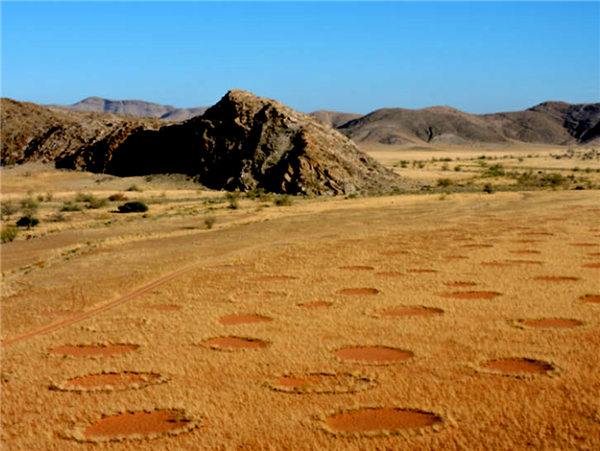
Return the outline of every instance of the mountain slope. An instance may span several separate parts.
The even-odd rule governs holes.
[[[352,120],[362,117],[363,116],[359,114],[338,112],[326,110],[320,110],[310,113],[310,115],[318,119],[322,122],[331,127],[337,128]]]

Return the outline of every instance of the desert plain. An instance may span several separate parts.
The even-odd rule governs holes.
[[[446,147],[376,145],[362,149],[406,180],[407,190],[362,196],[226,196],[225,192],[207,190],[179,176],[119,177],[55,169],[40,162],[1,168],[2,201],[18,205],[29,198],[38,204],[39,224],[2,245],[1,364],[1,437],[3,450],[195,450],[333,450],[600,450],[600,161],[596,150],[543,145]],[[147,203],[147,213],[118,214],[118,202],[90,203],[114,195]],[[3,224],[19,217],[16,211]]]

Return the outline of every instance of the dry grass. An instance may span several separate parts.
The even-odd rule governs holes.
[[[600,400],[600,304],[584,301],[583,296],[600,294],[599,270],[583,266],[600,261],[600,208],[597,191],[548,191],[453,194],[440,203],[437,195],[295,200],[288,208],[265,207],[257,211],[258,201],[240,198],[237,210],[205,200],[224,195],[124,179],[107,181],[106,191],[85,186],[95,178],[87,173],[31,173],[37,192],[54,191],[53,200],[40,205],[41,228],[34,239],[21,238],[2,246],[3,297],[1,334],[3,342],[82,314],[81,320],[51,332],[2,346],[2,450],[83,450],[91,446],[104,450],[363,450],[599,450]],[[195,426],[181,435],[94,444],[80,442],[87,427],[107,415],[156,410],[182,410]],[[328,415],[365,407],[387,407],[435,413],[443,421],[439,426],[401,432],[381,431],[359,436],[334,433],[326,424]],[[63,226],[45,224],[49,206],[73,199],[76,192],[88,192],[104,198],[137,183],[144,191],[127,194],[146,201],[165,200],[150,205],[149,217],[127,221],[107,207],[75,213]],[[135,389],[80,392],[53,390],[76,376],[125,372],[159,374],[165,382]],[[336,359],[334,354],[340,347],[361,345],[390,347],[414,352],[411,360],[385,365],[360,364]],[[501,376],[483,369],[487,362],[507,357],[544,361],[556,369],[547,375]],[[51,349],[68,344],[139,344],[137,351],[112,357],[62,357],[48,354]],[[339,387],[331,382],[324,389],[304,387],[293,393],[272,389],[275,378],[309,374],[339,375]],[[266,341],[268,347],[224,352],[202,345],[205,340],[228,335]],[[583,322],[572,329],[537,329],[520,327],[520,319],[567,318]],[[444,310],[442,314],[395,318],[378,316],[379,311],[415,305]],[[2,189],[16,199],[27,196],[17,168],[2,173]],[[224,327],[218,319],[231,314],[260,314],[274,321]],[[453,299],[440,295],[459,291],[500,293],[494,299]],[[372,287],[378,293],[366,296],[344,296],[340,290]],[[210,231],[203,225],[207,208],[217,220]],[[329,307],[307,309],[298,306],[314,302],[332,303]],[[575,281],[543,281],[538,277],[573,277]],[[124,301],[105,311],[101,307],[118,298]],[[537,260],[542,264],[517,264],[514,260]],[[473,283],[464,287],[448,286],[456,281]],[[179,306],[177,311],[150,307]],[[488,267],[484,262],[511,263]],[[535,250],[534,256],[514,253]]]

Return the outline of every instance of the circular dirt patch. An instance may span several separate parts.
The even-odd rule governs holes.
[[[556,318],[541,318],[543,319],[520,320],[517,322],[521,325],[526,326],[531,328],[542,329],[551,329],[572,328],[580,326],[584,323],[580,321],[572,319]]]
[[[540,265],[544,263],[542,261],[530,260],[506,260],[507,263],[514,265]]]
[[[354,288],[350,289],[345,289],[338,292],[339,295],[354,296],[375,295],[379,293],[379,290],[378,290],[374,288]]]
[[[138,349],[140,345],[120,344],[116,344],[114,345],[70,345],[57,347],[50,350],[50,354],[78,357],[109,357],[128,353]]]
[[[535,250],[516,250],[514,251],[510,251],[511,253],[515,254],[524,255],[535,254],[539,254],[542,252]]]
[[[132,439],[149,439],[167,435],[175,435],[189,431],[195,427],[197,422],[187,419],[183,411],[175,410],[157,410],[150,412],[124,413],[104,418],[88,427],[82,434],[89,441],[106,441]]]
[[[571,243],[570,246],[577,247],[595,247],[599,245],[595,243],[594,243]]]
[[[165,380],[161,375],[152,373],[122,372],[120,373],[104,373],[72,378],[56,387],[61,390],[68,391],[113,391],[131,389],[136,389],[159,383]]]
[[[439,272],[437,270],[429,269],[409,269],[405,271],[408,273],[435,273]]]
[[[584,268],[600,268],[600,263],[591,263],[589,264],[585,264],[581,266]]]
[[[548,232],[525,232],[520,234],[520,235],[529,236],[552,236],[555,234]]]
[[[272,276],[264,276],[250,279],[251,281],[260,282],[269,282],[286,281],[295,280],[298,278],[297,277],[281,275],[274,275]]]
[[[468,248],[478,249],[479,248],[491,248],[494,246],[491,244],[466,244],[468,245],[463,245],[463,247]]]
[[[507,262],[482,262],[480,263],[482,266],[499,267],[507,267],[512,266],[512,264]]]
[[[301,304],[297,304],[298,307],[303,308],[311,309],[316,308],[323,308],[330,307],[334,304],[332,302],[320,301],[316,301],[316,302]]]
[[[518,243],[526,244],[531,243],[536,243],[543,242],[540,240],[527,239],[524,239],[520,240],[513,240],[513,242]]]
[[[367,271],[374,270],[374,267],[368,266],[346,266],[338,268],[342,270],[357,271]]]
[[[442,293],[438,295],[446,298],[465,299],[492,299],[496,297],[501,295],[501,293],[494,292],[478,291],[469,291],[467,292],[462,292]]]
[[[374,380],[349,374],[313,373],[306,373],[302,374],[296,374],[286,375],[273,380],[269,386],[274,390],[287,393],[300,394],[309,394],[313,393],[318,394],[347,393],[352,393],[372,388],[377,384]]]
[[[600,295],[595,295],[589,294],[591,295],[586,295],[581,298],[584,302],[597,303],[599,303],[600,305]]]
[[[431,316],[436,315],[443,314],[443,309],[421,306],[403,306],[386,310],[380,313],[379,312],[379,316],[390,317],[394,317]]]
[[[363,408],[365,409],[351,410],[342,412],[329,416],[324,422],[330,430],[336,433],[343,433],[366,434],[370,435],[388,433],[394,434],[409,429],[418,429],[433,426],[442,422],[440,417],[432,413],[409,409],[395,408]]]
[[[470,287],[478,285],[477,284],[473,282],[464,282],[458,281],[456,282],[449,282],[445,283],[446,286],[456,288],[463,288]]]
[[[454,260],[466,259],[470,258],[466,256],[452,255],[450,256],[446,256],[445,259],[448,260]]]
[[[579,279],[575,277],[553,276],[538,276],[540,277],[535,277],[534,280],[544,281],[549,282],[571,282],[578,281]]]
[[[241,314],[239,315],[232,315],[221,317],[219,320],[220,323],[224,325],[229,325],[248,324],[257,323],[268,322],[272,321],[272,318],[266,317],[260,315],[250,314]]]
[[[535,375],[546,374],[554,370],[553,366],[547,362],[530,359],[520,358],[508,358],[506,359],[496,360],[488,362],[482,367],[486,370],[504,375],[514,376],[527,375]]]
[[[587,255],[589,256],[596,257],[600,256],[600,253],[599,252],[596,252],[592,253],[588,253]]]
[[[249,349],[258,349],[266,347],[269,343],[258,339],[239,337],[218,337],[203,341],[202,344],[216,350],[229,350],[231,351]]]
[[[376,273],[376,276],[387,277],[399,277],[404,275],[404,274],[400,272],[396,272],[390,271],[392,272],[380,272]]]
[[[342,360],[360,363],[375,364],[388,364],[405,362],[414,356],[414,352],[389,347],[377,346],[359,346],[355,347],[348,347],[337,350],[334,354],[338,358]]]

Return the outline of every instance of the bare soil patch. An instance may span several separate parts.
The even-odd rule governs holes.
[[[491,244],[466,244],[468,245],[463,245],[463,247],[468,248],[477,249],[490,248],[495,247]]]
[[[229,336],[231,337],[219,337],[206,340],[201,343],[212,349],[221,350],[233,350],[256,349],[265,348],[269,343],[259,339]]]
[[[462,292],[442,293],[438,295],[446,298],[465,299],[492,299],[502,294],[497,292],[477,291],[469,291],[467,292]]]
[[[443,314],[444,312],[442,309],[430,307],[420,306],[407,306],[397,307],[380,312],[378,316],[393,317],[408,317],[417,316],[421,317],[426,316],[433,316]]]
[[[345,266],[338,268],[342,270],[357,271],[368,271],[373,270],[376,268],[369,266]]]
[[[334,432],[349,433],[366,433],[370,435],[380,433],[391,433],[393,434],[406,429],[419,429],[435,425],[441,423],[442,419],[438,416],[432,413],[409,409],[395,408],[366,408],[362,409],[352,410],[341,412],[330,416],[324,421],[328,428]]]
[[[595,303],[599,303],[600,305],[600,295],[586,295],[582,297],[582,299],[584,302]]]
[[[435,273],[439,272],[437,270],[429,269],[420,269],[416,268],[418,269],[407,269],[406,272],[409,273],[414,273],[418,274],[423,273]]]
[[[177,410],[156,410],[151,412],[122,413],[117,415],[106,417],[88,427],[83,434],[86,439],[92,441],[106,441],[132,439],[142,440],[147,439],[156,438],[167,435],[176,435],[193,429],[195,425],[193,421],[185,417],[184,412]]]
[[[596,243],[571,243],[570,246],[577,247],[595,247],[599,245]]]
[[[72,378],[52,388],[67,391],[108,391],[132,389],[137,389],[141,388],[164,381],[164,378],[160,374],[131,372],[126,371],[119,373],[106,373],[94,374]]]
[[[515,251],[510,251],[510,253],[521,255],[538,254],[542,253],[541,252],[536,250],[513,250]]]
[[[230,315],[222,317],[218,320],[221,324],[229,326],[231,325],[248,324],[268,322],[272,321],[272,318],[254,314],[240,314],[236,315]]]
[[[297,304],[298,307],[303,308],[309,309],[320,308],[325,308],[330,307],[334,304],[332,302],[320,301],[316,301],[314,302],[301,304]]]
[[[600,268],[600,263],[591,263],[589,264],[585,264],[581,266],[584,268],[590,268],[594,269],[596,268]]]
[[[69,345],[57,347],[50,350],[50,354],[77,357],[109,357],[126,354],[136,350],[140,347],[138,345],[124,344],[115,344],[113,345]]]
[[[385,364],[405,362],[414,356],[414,352],[390,347],[378,346],[357,346],[355,347],[348,347],[337,350],[334,354],[338,358],[345,361],[373,364]]]
[[[379,290],[378,290],[374,288],[353,288],[349,289],[345,289],[338,292],[338,294],[349,296],[358,296],[371,295],[375,295],[379,293]]]
[[[263,276],[249,279],[252,281],[257,282],[269,282],[288,281],[297,279],[297,277],[282,275],[274,275],[272,276]]]
[[[478,285],[474,282],[464,282],[458,281],[456,282],[447,282],[443,285],[454,288],[465,288],[474,286]]]
[[[312,394],[353,393],[369,389],[374,387],[378,384],[373,380],[368,378],[346,373],[337,374],[333,373],[296,373],[279,377],[271,381],[269,385],[273,390],[287,393],[300,394]]]
[[[401,272],[389,271],[387,272],[379,272],[375,274],[376,276],[385,277],[400,277],[405,275],[405,274]]]
[[[562,318],[540,318],[542,319],[519,320],[519,325],[526,326],[531,328],[540,329],[553,329],[570,328],[574,328],[582,325],[583,323],[578,320]]]
[[[177,305],[165,304],[158,304],[154,305],[147,305],[143,307],[150,310],[165,311],[176,311],[181,309],[181,307]]]
[[[495,360],[487,363],[482,367],[486,370],[504,375],[516,376],[523,375],[533,375],[546,374],[554,370],[554,367],[549,363],[532,359],[518,358],[508,358],[507,359]]]

